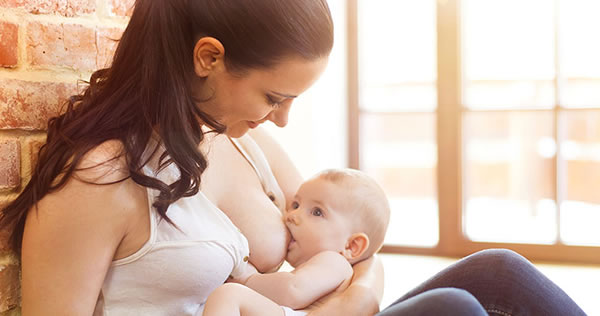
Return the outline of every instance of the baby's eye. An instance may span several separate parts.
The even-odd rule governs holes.
[[[312,215],[315,216],[323,216],[322,210],[319,208],[314,208],[311,212]]]
[[[293,203],[292,201],[291,208],[293,209],[297,209],[299,207],[299,203],[295,201]]]

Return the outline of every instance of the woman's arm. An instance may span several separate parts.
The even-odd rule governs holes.
[[[44,197],[38,204],[38,209],[33,208],[28,214],[25,227],[22,250],[22,315],[92,315],[103,281],[117,248],[127,233],[132,205],[133,197],[140,194],[131,180],[111,185],[92,185],[72,178],[62,188]],[[107,174],[104,168],[93,168],[76,174],[87,180],[98,179],[109,181],[121,177],[118,173],[109,171],[107,178],[101,178],[99,174]]]
[[[342,294],[331,300],[315,311],[313,315],[370,315],[379,312],[379,304],[383,295],[383,266],[379,258],[374,257],[353,265],[354,275],[351,285]],[[283,192],[286,196],[286,200],[290,201],[302,182],[302,178],[289,157],[281,147],[267,132],[260,128],[251,131],[250,134],[263,151]]]

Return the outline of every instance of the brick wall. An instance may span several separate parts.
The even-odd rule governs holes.
[[[87,80],[94,70],[108,65],[115,45],[114,39],[118,39],[128,20],[134,0],[0,0],[0,207],[15,197],[27,181],[39,147],[44,142],[47,119],[58,113],[65,99],[76,92],[78,79]],[[7,248],[7,232],[0,230],[0,315],[20,315],[19,259]]]

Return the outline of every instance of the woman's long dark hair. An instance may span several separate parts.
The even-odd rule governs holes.
[[[199,191],[201,175],[207,166],[207,160],[197,148],[204,137],[198,119],[219,133],[226,129],[202,110],[201,102],[194,100],[191,85],[195,78],[193,63],[193,51],[196,41],[205,35],[219,39],[225,48],[225,62],[228,69],[241,74],[246,70],[270,67],[286,56],[297,56],[310,60],[328,55],[333,45],[333,26],[326,0],[137,0],[130,21],[119,42],[111,66],[94,72],[84,92],[68,99],[65,113],[49,120],[46,144],[40,149],[38,162],[27,185],[17,198],[6,206],[0,216],[0,228],[12,230],[10,243],[16,252],[20,253],[26,215],[43,197],[64,185],[78,168],[81,159],[90,150],[108,140],[119,140],[124,147],[120,155],[126,158],[129,177],[139,185],[159,190],[160,194],[153,204],[162,218],[172,223],[166,214],[168,206],[182,197],[194,195]],[[160,160],[161,168],[173,162],[180,171],[180,179],[169,185],[155,178],[144,175],[141,168],[147,163],[143,155],[154,132],[166,150]]]

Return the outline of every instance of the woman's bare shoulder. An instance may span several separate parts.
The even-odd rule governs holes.
[[[81,239],[86,237],[77,234],[87,231],[94,231],[105,236],[106,243],[116,247],[133,231],[138,231],[140,225],[147,227],[138,222],[148,213],[147,206],[147,194],[145,188],[130,179],[121,142],[111,140],[103,143],[86,153],[78,163],[76,171],[70,175],[63,185],[51,191],[42,198],[33,208],[28,217],[28,226],[38,228],[29,230],[28,236],[35,238],[46,238],[43,232],[58,227],[67,235]],[[30,221],[34,213],[36,220]],[[110,250],[118,252],[117,248]]]
[[[71,216],[71,212],[83,213],[100,211],[107,216],[117,215],[113,213],[118,211],[122,217],[128,211],[135,213],[136,209],[146,205],[144,188],[130,179],[123,144],[117,140],[110,140],[102,143],[84,154],[78,163],[75,170],[66,180],[63,185],[51,191],[39,202],[38,209],[51,209],[55,211],[62,210],[58,213],[66,213],[65,216]],[[62,180],[63,173],[54,182]]]
[[[144,211],[147,206],[145,189],[130,179],[125,157],[123,151],[124,147],[120,141],[110,140],[102,143],[84,154],[73,173],[69,175],[62,185],[51,190],[36,204],[32,211],[40,216],[51,216],[58,219],[65,224],[72,223],[74,218],[91,220],[86,223],[92,226],[101,223],[106,224],[106,229],[126,233],[129,227],[128,221]],[[62,173],[54,181],[54,186],[61,181],[66,174]]]
[[[77,166],[74,177],[85,182],[98,183],[110,183],[122,180],[128,177],[129,172],[127,166],[126,158],[123,143],[118,140],[107,140],[84,154]]]

